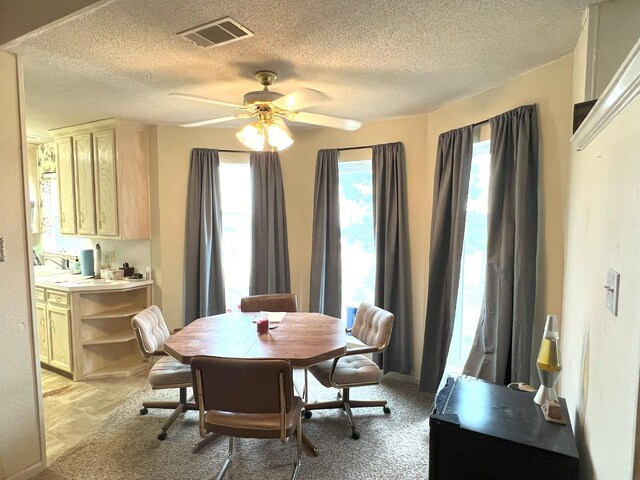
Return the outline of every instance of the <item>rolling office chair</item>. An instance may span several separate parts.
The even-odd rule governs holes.
[[[386,400],[363,401],[350,399],[350,388],[378,384],[382,376],[382,372],[376,363],[363,354],[383,352],[389,343],[394,320],[394,315],[388,311],[367,303],[362,303],[358,309],[352,330],[352,336],[364,343],[363,347],[351,349],[344,354],[334,359],[325,361],[312,366],[308,369],[321,384],[328,388],[340,388],[340,397],[334,401],[305,404],[306,415],[309,419],[312,410],[340,408],[344,410],[347,415],[352,431],[352,438],[357,439],[361,436],[356,429],[351,408],[382,406],[384,413],[391,413]]]
[[[167,432],[181,413],[189,409],[196,410],[196,405],[187,401],[187,388],[192,386],[191,370],[189,365],[184,365],[163,352],[164,343],[170,334],[160,310],[157,306],[152,305],[132,317],[131,323],[136,336],[141,353],[146,358],[151,359],[155,357],[160,357],[152,367],[148,375],[148,381],[154,390],[175,388],[179,389],[179,401],[175,402],[153,401],[143,402],[143,406],[140,410],[140,415],[146,415],[149,408],[172,409],[173,411],[158,435],[158,440],[164,440],[167,436]]]

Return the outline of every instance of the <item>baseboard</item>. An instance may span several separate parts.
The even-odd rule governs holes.
[[[26,469],[11,476],[6,478],[6,480],[27,480],[33,478],[47,467],[43,461],[40,461]]]
[[[419,379],[410,375],[397,373],[398,372],[389,372],[385,374],[385,378],[390,378],[396,380],[402,381],[406,383],[418,384],[419,383]]]

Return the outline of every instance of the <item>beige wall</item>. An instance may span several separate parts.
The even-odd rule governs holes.
[[[640,326],[638,321],[640,277],[637,270],[640,229],[637,215],[639,204],[637,188],[640,178],[638,159],[640,155],[640,99],[636,99],[617,117],[582,152],[572,151],[569,187],[563,331],[561,339],[563,356],[562,391],[567,400],[581,456],[581,474],[583,478],[640,478],[640,464],[636,459],[640,458],[637,425]],[[619,64],[604,68],[601,61],[595,74],[600,80],[600,93],[606,88],[603,79],[608,82],[628,53],[625,16],[634,17],[631,10],[640,11],[640,3],[623,1],[600,4],[601,16],[597,33],[598,53],[613,52]],[[621,274],[619,313],[616,318],[605,308],[604,283],[610,267]],[[574,84],[583,83],[585,71],[575,69]],[[574,52],[577,61],[587,54],[579,42]],[[613,21],[615,12],[621,22]]]
[[[22,103],[19,94],[21,87],[17,58],[13,55],[0,50],[0,147],[0,170],[2,174],[2,187],[0,191],[0,237],[4,238],[5,261],[0,263],[0,357],[2,372],[0,379],[0,403],[4,413],[0,422],[0,479],[16,478],[27,478],[41,469],[44,461],[44,446],[41,442],[42,424],[41,396],[36,380],[40,365],[35,363],[33,310],[31,306],[32,279],[30,275],[28,240],[27,230],[31,230],[27,220],[26,199],[26,157],[23,126],[21,118]]]
[[[539,384],[535,362],[546,315],[555,314],[562,319],[562,310],[565,220],[569,158],[569,139],[571,135],[572,115],[572,55],[569,54],[557,60],[519,76],[500,86],[429,114],[428,121],[426,158],[432,159],[436,156],[438,135],[448,130],[480,121],[524,104],[537,104],[540,133],[538,261],[537,295],[532,354],[531,384]]]
[[[639,195],[640,175],[640,126],[640,98],[636,98],[584,151],[572,153],[565,289],[563,335],[561,339],[564,365],[562,376],[562,393],[567,399],[581,452],[581,469],[587,479],[591,473],[595,479],[632,479],[638,395],[640,324],[638,317],[640,306],[640,249]],[[619,315],[615,317],[605,307],[605,291],[603,287],[610,267],[620,273]]]

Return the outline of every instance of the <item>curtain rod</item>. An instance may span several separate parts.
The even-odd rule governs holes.
[[[219,151],[217,152],[228,153],[251,153],[251,151],[240,150],[228,149],[215,149]]]
[[[481,125],[489,122],[491,119],[488,118],[488,119],[483,120],[472,124],[472,127],[480,126]]]
[[[364,146],[347,147],[339,148],[335,149],[339,151],[344,151],[362,149],[369,149],[374,147],[376,145],[366,145]]]

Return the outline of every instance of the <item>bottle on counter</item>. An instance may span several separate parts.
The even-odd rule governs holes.
[[[101,248],[99,243],[97,243],[95,248],[94,261],[94,278],[98,279],[101,278],[102,258]]]
[[[72,264],[71,266],[71,270],[73,274],[79,274],[81,271],[81,264],[78,257],[76,256],[75,260]]]

